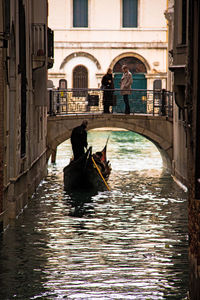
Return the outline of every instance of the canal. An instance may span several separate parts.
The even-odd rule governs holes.
[[[113,131],[104,130],[88,132],[89,145],[93,145],[93,151],[102,150],[109,134],[107,155],[112,165],[112,171],[109,182],[111,190],[97,193],[78,193],[68,194],[63,191],[62,169],[69,161],[71,154],[71,149],[69,140],[59,146],[56,165],[49,164],[48,177],[41,183],[26,209],[18,218],[15,225],[9,227],[1,237],[0,244],[0,300],[18,299],[22,300],[31,299],[174,299],[186,299],[188,288],[188,257],[187,206],[187,193],[174,182],[169,173],[163,170],[161,158],[159,153],[154,145],[146,139],[134,133],[120,130]]]

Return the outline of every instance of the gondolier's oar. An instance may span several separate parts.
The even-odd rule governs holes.
[[[91,157],[94,165],[96,168],[103,181],[105,185],[109,191],[111,190],[103,176],[100,170],[95,161],[93,157]]]
[[[106,142],[106,146],[107,146],[109,138],[110,138],[110,134],[109,134]]]

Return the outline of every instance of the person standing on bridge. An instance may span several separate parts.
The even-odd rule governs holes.
[[[76,160],[82,156],[85,152],[84,148],[87,148],[88,143],[87,142],[87,132],[86,130],[88,123],[85,119],[85,121],[83,121],[81,125],[76,127],[72,130],[71,139],[72,148],[74,157],[74,160]]]
[[[130,108],[128,96],[129,95],[131,94],[131,86],[133,82],[133,80],[131,72],[129,70],[127,65],[123,65],[122,67],[123,75],[121,79],[120,84],[121,94],[123,95],[123,99],[125,104],[125,114],[130,114]]]
[[[110,109],[109,109],[113,104],[113,95],[114,83],[113,79],[112,70],[111,68],[108,68],[107,73],[103,76],[101,84],[102,84],[103,94],[103,99],[104,113],[110,113]]]

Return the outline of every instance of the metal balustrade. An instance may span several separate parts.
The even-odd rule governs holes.
[[[120,89],[109,90],[95,89],[75,89],[57,90],[52,89],[48,90],[49,102],[48,112],[50,116],[72,114],[98,114],[103,113],[103,91],[109,91],[113,93],[112,102],[113,106],[110,106],[110,113],[117,114],[121,114],[125,112],[125,106],[124,102],[123,97]],[[129,96],[130,114],[140,114],[158,116],[167,116],[171,118],[173,117],[173,93],[165,90],[143,90],[136,89],[127,91],[132,93]]]

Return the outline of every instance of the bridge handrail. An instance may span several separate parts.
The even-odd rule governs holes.
[[[58,93],[63,91],[67,92],[78,91],[102,91],[106,90],[107,91],[125,91],[123,90],[130,91],[143,91],[143,92],[145,91],[154,93],[152,92],[160,92],[165,91],[167,93],[171,93],[171,94],[174,92],[168,91],[165,89],[152,89],[154,90],[148,89],[122,89],[124,90],[117,88],[112,89],[98,88],[74,88],[58,89],[48,88],[48,90],[51,90]]]
[[[173,93],[164,89],[156,89],[152,90],[142,89],[132,89],[122,90],[117,88],[113,89],[89,88],[70,88],[66,89],[48,89],[49,99],[48,107],[48,111],[49,115],[83,114],[84,113],[103,113],[103,98],[104,92],[111,92],[110,112],[115,113],[124,113],[124,102],[122,92],[126,91],[129,96],[129,101],[131,109],[131,113],[140,114],[144,114],[158,116],[166,116],[172,118],[173,114]]]

